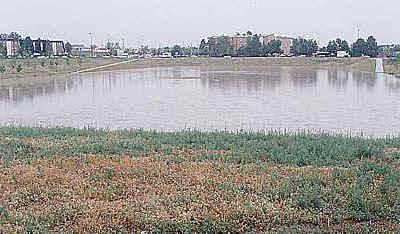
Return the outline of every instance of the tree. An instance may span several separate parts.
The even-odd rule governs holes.
[[[205,42],[207,41],[204,39],[202,39],[199,47],[199,54],[202,55],[209,55],[209,44]]]
[[[68,55],[71,55],[72,53],[72,46],[68,41],[65,45],[65,50]]]
[[[217,56],[232,55],[233,51],[232,45],[231,38],[227,36],[223,36],[219,37],[213,37],[209,38],[210,56]]]
[[[12,32],[8,35],[8,39],[11,39],[19,41],[22,39],[21,35],[20,35],[16,32]]]
[[[360,57],[366,54],[366,53],[368,46],[367,42],[364,39],[360,38],[352,45],[351,54],[352,57]]]
[[[34,49],[33,42],[29,36],[25,38],[26,39],[21,40],[20,45],[21,43],[21,51],[22,55],[28,56],[26,55],[31,55],[35,52],[33,51]]]
[[[327,48],[327,52],[331,53],[332,54],[336,54],[338,50],[338,43],[337,45],[336,41],[329,41]]]
[[[306,39],[301,38],[299,39],[295,39],[291,48],[291,53],[295,55],[296,56],[303,55],[307,56],[311,56],[316,52],[318,51],[318,45],[316,41],[311,39],[310,40],[306,40]]]
[[[183,49],[178,45],[174,45],[171,52],[173,56],[183,55]]]
[[[0,42],[0,56],[7,56],[7,50],[5,45],[4,44]]]
[[[367,46],[365,54],[371,57],[377,57],[378,53],[378,46],[376,40],[373,36],[369,36],[366,43],[367,43]]]
[[[337,39],[338,51],[345,51],[349,53],[350,52],[350,48],[347,41],[345,40],[343,40]]]
[[[282,42],[279,40],[273,40],[268,43],[268,44],[263,47],[263,55],[274,54],[280,54],[282,53],[281,46]]]
[[[247,56],[254,57],[260,56],[262,52],[262,45],[261,43],[258,35],[255,35],[248,39],[248,42],[246,48],[247,52]]]

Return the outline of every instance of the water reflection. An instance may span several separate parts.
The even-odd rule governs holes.
[[[340,91],[340,90],[345,89],[348,84],[349,78],[349,72],[345,71],[339,71],[335,70],[337,71],[328,71],[328,80],[330,87],[335,88]]]
[[[370,90],[374,88],[376,84],[377,80],[377,74],[375,73],[368,73],[358,72],[354,72],[353,75],[353,82],[358,86],[356,87],[361,88],[365,87]]]
[[[397,133],[400,122],[400,107],[400,80],[387,75],[336,70],[312,70],[292,67],[260,68],[250,67],[246,68],[230,67],[175,67],[141,69],[122,72],[110,72],[83,74],[70,77],[58,77],[35,80],[25,79],[0,81],[0,124],[17,123],[27,125],[33,125],[42,121],[50,125],[63,125],[80,127],[91,124],[97,127],[126,128],[153,128],[165,130],[173,130],[188,127],[194,127],[202,129],[236,129],[240,128],[255,129],[302,129],[349,130],[356,131],[360,129],[371,135],[381,135]]]

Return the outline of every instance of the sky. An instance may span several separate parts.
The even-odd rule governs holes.
[[[400,27],[396,26],[400,13],[400,0],[260,0],[68,0],[64,1],[58,0],[2,0],[0,8],[0,32],[8,33],[15,31],[25,36],[56,39],[60,39],[74,43],[90,44],[90,32],[95,44],[102,46],[107,40],[125,42],[125,46],[133,47],[144,44],[156,47],[176,44],[185,45],[197,45],[201,39],[209,36],[251,31],[257,33],[274,34],[285,36],[311,38],[316,39],[321,46],[331,40],[339,37],[353,43],[357,38],[359,28],[361,37],[365,38],[372,34],[377,39],[379,44],[387,44],[400,43]]]

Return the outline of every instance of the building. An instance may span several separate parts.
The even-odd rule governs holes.
[[[63,41],[47,40],[36,39],[38,40],[32,40],[33,44],[33,51],[35,54],[46,55],[54,55],[56,56],[65,55],[65,46]]]
[[[271,35],[262,36],[264,45],[267,45],[270,41],[277,40],[281,41],[281,50],[282,50],[284,54],[288,55],[291,54],[291,48],[293,45],[293,41],[296,39],[294,38],[282,36],[276,36],[273,34],[269,34]]]
[[[17,56],[20,52],[21,49],[19,41],[14,39],[3,39],[5,40],[0,40],[0,42],[4,47],[5,45],[6,51],[6,55],[12,57]]]
[[[71,47],[72,47],[71,51],[72,55],[77,56],[90,56],[91,51],[90,47],[85,47],[85,45],[83,44],[72,44]]]
[[[217,36],[209,37],[208,40],[210,56],[215,57],[220,57],[226,55],[232,55],[233,51],[232,44],[232,38],[231,36],[227,36],[223,35],[221,36]]]
[[[247,45],[248,41],[248,37],[249,38],[247,34],[242,34],[237,33],[236,35],[232,36],[232,44],[233,54],[237,54],[238,50],[242,47],[248,46]]]
[[[232,36],[224,36],[226,35],[209,37],[208,41],[210,56],[237,55],[240,48],[246,47],[253,36],[246,33],[243,34],[237,33]],[[259,38],[261,45],[266,45],[273,40],[277,40],[281,41],[281,49],[285,55],[290,55],[291,48],[293,45],[294,38],[281,36],[276,36],[273,34],[261,35],[260,33]],[[221,44],[227,44],[228,42],[231,46],[231,52],[225,51],[220,51]]]
[[[50,41],[50,43],[52,47],[53,55],[60,56],[60,55],[64,55],[66,54],[64,42],[62,41],[58,41],[59,40],[55,41]]]

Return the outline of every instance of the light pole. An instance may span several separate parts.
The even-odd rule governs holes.
[[[91,42],[90,44],[91,52],[91,57],[93,57],[93,40],[92,33],[91,32],[87,33],[89,34]]]

